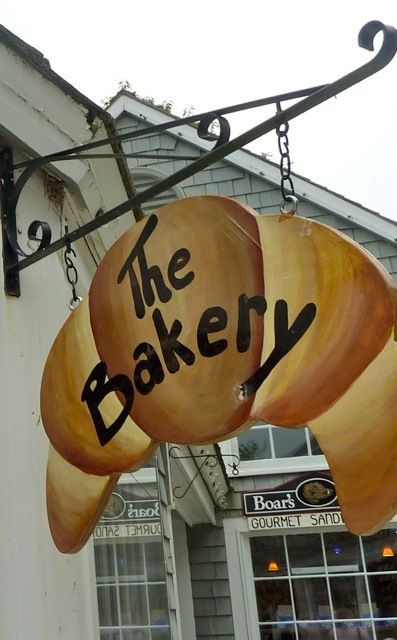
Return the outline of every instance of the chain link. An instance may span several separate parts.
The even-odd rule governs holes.
[[[293,214],[297,211],[297,200],[295,193],[294,185],[291,176],[291,161],[290,157],[288,133],[289,129],[289,123],[285,120],[280,123],[276,128],[276,132],[278,140],[278,147],[280,155],[280,162],[279,164],[281,180],[280,185],[283,201],[280,206],[281,212]],[[279,102],[276,107],[279,114],[282,111]],[[286,193],[287,188],[291,193]]]
[[[75,251],[71,247],[70,239],[66,243],[66,249],[64,253],[64,260],[66,267],[66,277],[72,289],[72,298],[68,307],[72,310],[74,310],[78,304],[82,301],[81,297],[77,295],[76,286],[78,282],[78,273],[72,258],[77,258]],[[65,226],[65,234],[68,234],[68,228],[69,227]]]

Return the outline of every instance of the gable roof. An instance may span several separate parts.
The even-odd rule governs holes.
[[[292,172],[296,195],[299,200],[309,202],[322,208],[392,243],[397,246],[397,222],[389,219],[372,210],[304,177]],[[179,120],[176,116],[167,112],[162,107],[140,98],[134,93],[123,89],[109,102],[108,110],[115,119],[126,113],[137,119],[152,125],[159,125],[171,120]],[[224,161],[278,186],[280,181],[279,165],[256,154],[246,149],[241,149],[223,158]],[[183,139],[187,143],[203,151],[209,151],[214,145],[198,137],[196,127],[189,124],[182,124],[167,131],[167,135]]]
[[[88,112],[87,120],[89,124],[98,115],[103,121],[110,124],[113,120],[107,112],[88,98],[60,76],[52,70],[49,60],[38,50],[31,46],[0,24],[0,42],[24,60],[44,77],[76,101],[87,108]]]

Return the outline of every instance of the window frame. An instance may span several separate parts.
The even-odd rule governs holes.
[[[275,457],[252,460],[240,461],[238,468],[239,476],[264,475],[294,472],[301,472],[324,471],[329,469],[327,461],[324,455],[315,455],[311,453],[303,456],[278,458]],[[235,477],[232,468],[226,463],[234,461],[231,456],[239,456],[238,436],[224,441],[219,444],[222,453],[225,457],[227,475],[230,477]],[[263,424],[259,423],[251,426],[251,430],[262,426],[272,428],[278,426],[270,424]],[[306,427],[306,442],[308,443],[310,435],[309,431]],[[273,447],[271,452],[274,454]]]
[[[254,532],[248,530],[247,519],[239,516],[224,519],[225,544],[228,567],[235,637],[250,640],[260,640],[260,624],[259,626],[255,589],[255,579],[251,561],[250,538],[255,537],[281,535],[279,536],[294,535],[324,534],[332,532],[344,532],[348,531],[342,524],[331,527],[316,527],[316,529],[303,527],[298,530],[284,529],[272,530],[267,534],[263,531]],[[370,575],[376,575],[376,572],[371,572],[363,566],[358,575],[364,575],[366,581]],[[396,529],[396,520],[383,525],[382,529]],[[372,616],[370,620],[376,622],[376,616]],[[340,621],[332,617],[333,623]],[[363,543],[362,538],[359,543],[361,548]],[[333,577],[333,572],[328,573]],[[352,575],[350,572],[344,575]],[[288,579],[290,575],[288,571]]]

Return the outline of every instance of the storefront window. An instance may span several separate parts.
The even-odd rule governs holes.
[[[254,536],[250,537],[250,546],[258,620],[259,640],[397,640],[397,566],[396,555],[397,533],[393,528],[362,539],[347,532],[335,532],[310,534]]]
[[[163,558],[162,544],[160,539],[145,540],[144,538],[132,539],[109,539],[95,542],[95,555],[97,579],[97,591],[101,640],[170,640],[168,607]]]

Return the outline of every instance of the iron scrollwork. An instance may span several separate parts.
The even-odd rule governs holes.
[[[176,460],[181,460],[188,459],[196,461],[197,469],[194,475],[191,479],[184,491],[180,485],[173,487],[173,494],[175,498],[182,499],[188,492],[193,485],[196,479],[201,473],[204,467],[212,469],[216,468],[219,464],[219,460],[216,454],[208,452],[204,449],[200,450],[200,454],[195,454],[190,453],[187,455],[182,455],[180,447],[173,445],[169,450],[169,457]],[[240,457],[234,454],[221,454],[222,459],[228,458],[232,459],[232,462],[226,465],[232,469],[232,475],[238,475],[239,471]],[[216,475],[212,480],[212,489],[214,490],[216,497],[222,501],[223,495],[217,495],[221,493],[216,486]],[[210,477],[215,474],[211,471],[207,472]]]
[[[377,33],[383,32],[383,42],[377,54],[367,63],[332,83],[226,107],[144,128],[134,132],[129,132],[91,143],[13,165],[11,149],[5,147],[0,154],[1,210],[3,237],[3,257],[6,294],[20,296],[19,281],[19,272],[32,264],[57,251],[146,202],[175,185],[262,136],[375,73],[387,65],[397,52],[397,32],[395,28],[373,20],[361,28],[358,38],[359,46],[370,51],[374,51],[374,40]],[[48,164],[65,160],[116,157],[141,154],[113,154],[87,153],[102,146],[142,137],[188,124],[198,123],[197,131],[200,138],[214,140],[210,125],[217,120],[219,124],[219,133],[213,148],[201,154],[187,166],[85,224],[52,242],[49,224],[36,220],[29,225],[28,238],[38,242],[37,249],[27,256],[17,241],[16,208],[22,189],[35,171]],[[302,99],[238,136],[230,141],[230,126],[224,115],[262,106],[298,99]],[[13,171],[18,168],[24,170],[14,185]]]

